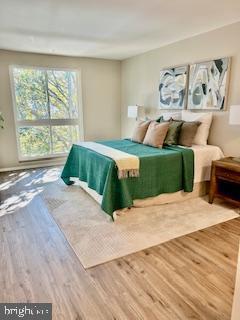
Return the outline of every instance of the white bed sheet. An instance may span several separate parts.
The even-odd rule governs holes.
[[[218,160],[224,157],[224,155],[222,151],[218,146],[208,145],[194,145],[190,148],[193,150],[194,154],[194,183],[210,180],[211,168],[212,161]]]

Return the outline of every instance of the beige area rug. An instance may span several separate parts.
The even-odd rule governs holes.
[[[77,185],[67,186],[60,180],[49,185],[41,194],[41,196],[81,262],[85,268],[89,268],[165,242],[178,237],[239,217],[236,209],[232,206],[220,204],[221,203],[210,205],[205,198],[198,198],[177,203],[154,206],[143,208],[133,208],[126,214],[120,217],[114,222],[101,209],[98,203]]]

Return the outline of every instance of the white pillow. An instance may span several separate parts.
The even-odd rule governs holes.
[[[162,113],[161,116],[163,116],[163,120],[165,121],[169,121],[172,117],[175,120],[181,120],[181,113],[183,112],[179,111],[181,112],[170,112]]]
[[[193,141],[193,144],[202,145],[207,145],[207,142],[211,125],[212,121],[212,116],[213,116],[212,112],[204,113],[196,113],[185,110],[183,110],[182,113],[182,120],[187,121],[197,121],[201,122],[201,124],[198,128],[197,132]]]

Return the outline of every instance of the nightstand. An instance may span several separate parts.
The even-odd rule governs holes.
[[[209,195],[209,203],[213,203],[214,197],[222,198],[223,199],[229,201],[235,205],[240,206],[240,162],[236,161],[233,157],[228,157],[212,162],[211,177]]]

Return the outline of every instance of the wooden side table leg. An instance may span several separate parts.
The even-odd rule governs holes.
[[[216,176],[215,172],[216,174],[216,168],[214,164],[212,164],[211,173],[210,189],[209,192],[209,203],[212,204],[214,199],[214,196],[216,191],[217,185]]]

